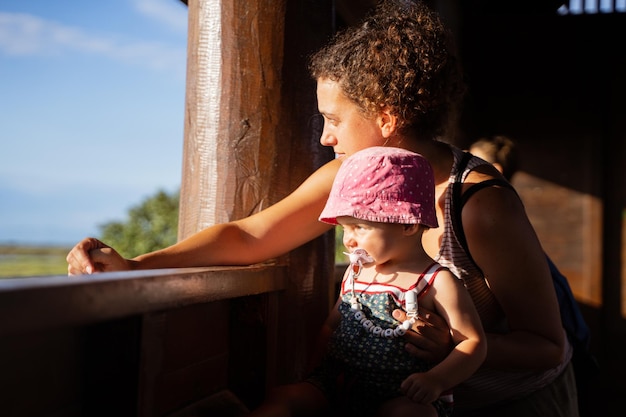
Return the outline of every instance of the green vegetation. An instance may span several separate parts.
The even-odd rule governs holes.
[[[122,222],[111,222],[101,225],[101,240],[115,248],[125,257],[131,257],[168,246],[176,242],[177,234],[179,197],[177,192],[170,194],[159,190],[155,195],[146,199],[137,206],[130,209],[126,220]],[[67,275],[67,264],[65,258],[71,248],[54,246],[34,246],[0,245],[0,278],[57,275]]]
[[[160,189],[154,196],[147,198],[137,206],[133,207],[129,210],[128,217],[124,222],[110,222],[100,226],[101,232],[101,240],[116,249],[122,256],[129,258],[166,247],[174,244],[177,240],[179,204],[179,192],[169,194]]]
[[[170,194],[159,190],[155,195],[146,199],[141,203],[129,210],[127,220],[106,223],[100,226],[102,240],[116,249],[123,256],[130,258],[141,254],[168,246],[176,242],[177,236],[178,214],[179,197],[178,192]],[[54,246],[34,246],[0,245],[0,278],[54,275],[65,275],[67,271],[67,264],[65,258],[71,248]],[[337,263],[344,263],[348,260],[343,253],[345,249],[342,243],[342,229],[338,226],[335,231],[335,259]]]
[[[37,276],[44,275],[63,275],[67,274],[67,265],[65,258],[70,248],[54,246],[47,247],[37,246],[0,245],[0,278]]]

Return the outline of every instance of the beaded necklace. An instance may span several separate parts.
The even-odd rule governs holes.
[[[349,278],[351,282],[351,295],[350,300],[351,310],[354,311],[354,319],[360,323],[364,328],[375,336],[387,338],[394,338],[403,336],[411,327],[416,322],[418,309],[417,296],[416,291],[412,290],[405,293],[405,307],[408,319],[399,325],[394,329],[390,328],[384,329],[379,326],[375,326],[372,321],[368,319],[366,315],[362,310],[362,305],[355,291],[355,283],[362,270],[363,264],[373,262],[373,260],[365,250],[361,249],[356,249],[351,253],[344,253],[349,257],[350,263]]]

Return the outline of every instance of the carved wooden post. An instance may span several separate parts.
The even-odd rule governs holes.
[[[280,115],[280,72],[283,58],[283,39],[284,1],[222,1],[197,0],[189,2],[189,31],[185,139],[179,232],[179,237],[184,238],[210,225],[243,217],[268,205],[268,189],[271,182],[276,156],[276,130]]]
[[[332,150],[320,147],[319,132],[312,129],[311,120],[316,113],[315,84],[307,72],[307,56],[328,40],[332,27],[332,0],[190,0],[188,59],[184,154],[179,227],[179,238],[184,238],[210,225],[241,218],[265,208],[289,193],[320,165],[332,158]],[[270,350],[278,349],[281,359],[280,374],[267,376],[270,383],[292,379],[302,373],[307,352],[329,308],[333,286],[332,238],[329,234],[294,251],[282,261],[289,264],[290,287],[279,310],[272,312],[280,324],[274,323],[275,341],[270,341]]]

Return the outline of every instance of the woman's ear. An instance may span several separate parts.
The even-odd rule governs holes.
[[[379,117],[379,124],[383,137],[388,138],[392,136],[396,132],[397,128],[398,118],[388,110],[383,110]]]

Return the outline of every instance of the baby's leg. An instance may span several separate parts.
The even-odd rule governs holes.
[[[263,404],[249,415],[256,417],[293,417],[300,416],[304,417],[322,415],[322,411],[328,410],[328,400],[320,390],[312,384],[305,382],[282,386],[275,388],[268,396]]]
[[[377,417],[439,417],[435,408],[432,404],[425,404],[417,403],[404,396],[401,396],[388,401],[382,404],[377,413]]]

